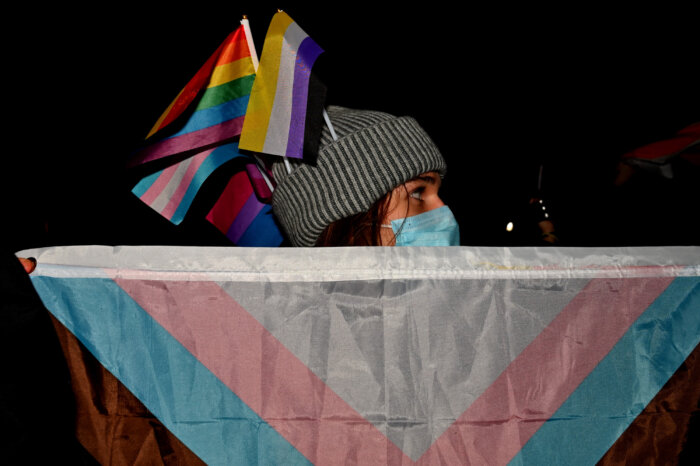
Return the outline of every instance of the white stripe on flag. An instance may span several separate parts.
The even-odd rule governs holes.
[[[296,62],[297,52],[302,41],[309,36],[293,21],[286,30],[282,44],[276,92],[268,126],[263,152],[272,154],[285,155],[288,141],[290,121],[292,110],[292,100],[294,73]]]
[[[152,208],[159,213],[163,211],[170,201],[174,193],[180,185],[194,157],[191,157],[180,162],[177,169],[168,183],[151,205]]]

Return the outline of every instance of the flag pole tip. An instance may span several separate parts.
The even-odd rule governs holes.
[[[278,14],[279,13],[283,12],[283,10],[278,8],[277,9]]]
[[[243,14],[242,17],[243,20],[247,20],[248,18],[246,14]]]

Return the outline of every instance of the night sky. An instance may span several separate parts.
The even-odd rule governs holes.
[[[691,224],[697,213],[698,168],[689,166],[673,181],[642,174],[620,189],[612,185],[619,156],[639,146],[672,136],[676,131],[700,119],[697,35],[690,12],[657,10],[616,12],[572,7],[465,7],[461,10],[432,4],[421,11],[359,2],[313,9],[282,2],[268,6],[215,8],[200,2],[187,9],[141,12],[137,8],[90,11],[88,21],[77,17],[86,10],[53,9],[19,15],[26,27],[6,39],[7,60],[5,93],[12,122],[4,127],[11,144],[6,154],[7,222],[11,249],[62,244],[231,244],[211,226],[193,216],[176,228],[143,205],[129,191],[138,178],[123,166],[165,108],[244,15],[248,15],[259,55],[267,27],[276,7],[283,8],[325,51],[314,70],[328,88],[327,103],[414,116],[433,138],[449,163],[442,196],[459,218],[464,245],[538,245],[527,215],[527,201],[536,193],[538,173],[543,166],[542,194],[548,201],[563,245],[592,246],[700,244]],[[193,207],[203,212],[211,200],[205,196]],[[507,234],[504,227],[508,220],[516,221],[516,231]]]

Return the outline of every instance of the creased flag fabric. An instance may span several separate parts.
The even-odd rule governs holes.
[[[133,166],[173,155],[197,150],[232,138],[239,135],[243,124],[249,97],[255,78],[255,72],[243,25],[229,35],[222,44],[167,108],[150,131],[147,139],[172,124],[178,125],[173,134],[149,144],[134,155],[128,163]]]
[[[700,343],[700,248],[310,248],[206,248],[73,246],[21,252],[39,261],[31,280],[47,308],[176,436],[207,464],[595,464]]]
[[[179,224],[183,221],[197,194],[205,182],[213,172],[227,162],[239,157],[246,157],[239,153],[237,143],[228,143],[200,152],[193,156],[142,179],[131,191],[142,201],[174,224]]]
[[[304,154],[304,144],[310,142],[312,145],[319,135],[320,125],[311,123],[307,124],[308,119],[320,120],[322,108],[316,102],[309,104],[310,97],[317,97],[316,93],[309,91],[312,67],[323,50],[284,12],[278,12],[274,16],[268,29],[241,136],[241,149],[287,157],[302,158]],[[316,131],[316,135],[304,134],[310,130]],[[313,107],[315,115],[308,112]]]

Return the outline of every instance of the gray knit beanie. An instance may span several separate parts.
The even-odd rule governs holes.
[[[293,171],[288,174],[283,162],[275,162],[272,169],[277,185],[272,198],[273,211],[291,242],[295,246],[313,246],[324,229],[333,222],[366,211],[378,200],[396,187],[426,172],[437,171],[443,177],[447,169],[445,161],[437,148],[425,131],[410,117],[397,117],[380,112],[330,106],[327,111],[338,139],[334,141],[328,128],[324,124],[316,166],[290,159]]]

